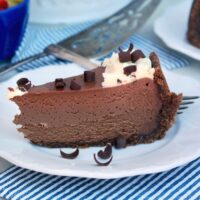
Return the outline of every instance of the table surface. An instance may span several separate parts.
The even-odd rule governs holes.
[[[155,20],[156,19],[157,19],[168,6],[171,6],[178,3],[182,1],[183,0],[175,0],[177,1],[171,0],[163,0],[155,12],[144,26],[143,28],[139,30],[139,33],[147,38],[152,39],[150,40],[154,41],[162,46],[167,48],[165,44],[157,37],[153,31],[153,24]],[[190,66],[183,68],[173,70],[174,73],[180,74],[192,77],[200,82],[200,63],[188,57],[188,59],[190,62]],[[13,165],[0,157],[0,172],[2,172],[4,171],[11,166]]]

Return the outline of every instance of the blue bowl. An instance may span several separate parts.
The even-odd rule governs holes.
[[[0,60],[8,59],[12,57],[19,46],[25,32],[27,23],[28,21],[28,17],[29,13],[28,12],[29,4],[29,0],[22,0],[24,1],[17,5],[4,10],[0,11]]]

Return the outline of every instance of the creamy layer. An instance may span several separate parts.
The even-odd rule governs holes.
[[[104,80],[102,83],[102,87],[114,87],[116,86],[125,84],[136,81],[137,80],[143,78],[148,78],[153,79],[155,71],[155,70],[152,66],[151,60],[148,58],[141,58],[134,63],[132,62],[120,62],[118,53],[113,53],[111,57],[104,60],[102,64],[106,68],[104,73],[103,74]],[[135,65],[136,67],[136,71],[128,75],[124,74],[124,68],[125,68],[132,65]]]
[[[81,89],[86,88],[101,87],[106,88],[118,86],[130,83],[143,78],[148,78],[153,80],[155,70],[156,69],[152,68],[152,64],[150,59],[146,57],[144,58],[140,58],[135,62],[130,61],[126,62],[120,62],[119,55],[118,53],[113,53],[111,57],[107,58],[103,61],[102,66],[94,70],[96,74],[96,76],[95,85],[84,83],[82,75],[78,76],[78,78],[74,77],[69,78],[64,80],[67,86],[64,90],[69,90],[69,86],[70,82],[72,79],[76,79],[76,81],[81,87]],[[12,88],[8,90],[7,95],[8,99],[11,99],[17,96],[21,96],[27,93],[27,91],[22,91],[18,88]],[[135,67],[136,68],[134,72],[128,74],[124,73],[124,69],[134,65]],[[54,85],[52,82],[50,85],[50,90],[54,90]],[[28,92],[33,91],[35,90],[33,86]]]

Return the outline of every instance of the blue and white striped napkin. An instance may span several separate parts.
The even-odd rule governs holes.
[[[95,200],[99,199],[104,200],[111,199],[115,200],[122,199],[149,200],[147,199],[158,200],[200,200],[200,158],[188,164],[172,170],[161,173],[124,178],[119,179],[105,180],[92,179],[71,177],[67,177],[48,175],[20,168],[15,166],[0,175],[0,196],[7,199],[18,200],[72,200],[77,199],[88,200],[90,199]]]
[[[111,180],[102,180],[82,178],[54,176],[32,171],[15,166],[0,174],[0,196],[9,199],[27,200],[32,199],[36,200],[39,199],[61,199],[117,199],[172,199],[200,199],[200,159],[197,159],[189,164],[172,170],[161,173]],[[39,52],[46,46],[51,43],[54,43],[60,40],[76,33],[91,25],[94,22],[89,22],[80,25],[60,26],[51,27],[47,26],[29,25],[26,35],[13,60],[13,62],[34,54]],[[179,54],[163,48],[138,34],[136,34],[128,39],[122,46],[126,46],[132,41],[136,47],[143,50],[146,55],[153,51],[157,52],[160,58],[162,66],[168,69],[174,69],[189,65],[188,60]],[[18,72],[35,68],[48,64],[63,64],[63,62],[57,61],[51,57],[49,58],[41,59],[30,64],[25,65],[19,68]]]

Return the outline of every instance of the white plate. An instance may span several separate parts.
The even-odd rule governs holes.
[[[65,77],[81,73],[83,69],[73,64],[62,66],[49,66],[26,72],[19,74],[10,80],[1,84],[0,87],[1,94],[0,99],[0,125],[1,129],[0,134],[0,156],[17,165],[25,168],[45,173],[57,175],[72,176],[109,179],[143,174],[159,172],[171,169],[196,159],[200,154],[200,128],[199,124],[200,112],[200,101],[197,100],[195,104],[191,105],[190,109],[186,110],[183,115],[180,115],[174,125],[167,134],[165,138],[150,144],[133,146],[122,150],[114,150],[113,154],[114,158],[110,166],[104,167],[97,167],[93,159],[93,153],[97,152],[100,148],[94,148],[81,149],[79,157],[74,160],[67,160],[59,157],[59,149],[53,149],[35,146],[31,144],[26,140],[17,132],[16,127],[12,122],[14,115],[19,112],[15,104],[6,99],[5,95],[7,86],[14,86],[19,78],[26,77],[32,80],[33,84],[38,84],[53,80],[59,77]],[[165,71],[169,83],[173,91],[179,92],[183,91],[186,95],[200,95],[200,84],[196,81],[190,78],[174,74],[171,72]],[[68,152],[72,149],[66,149]]]
[[[164,41],[167,46],[171,48],[189,56],[197,60],[200,60],[200,49],[193,46],[188,42],[186,36],[188,23],[189,13],[190,15],[191,4],[193,0],[186,0],[177,5],[167,9],[166,10],[161,17],[156,20],[154,26],[154,32]]]

